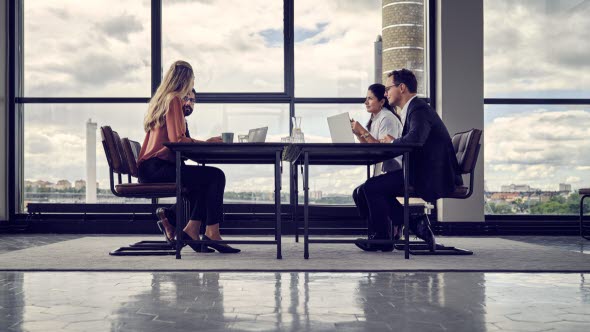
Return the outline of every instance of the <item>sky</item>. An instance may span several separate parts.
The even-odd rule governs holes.
[[[128,0],[75,1],[70,0],[25,0],[25,55],[24,92],[26,97],[150,97],[150,0]],[[484,55],[485,97],[558,98],[590,98],[590,38],[589,1],[484,0]],[[283,9],[281,0],[165,0],[163,4],[163,59],[164,71],[176,59],[189,60],[196,72],[195,88],[200,92],[279,92],[283,90]],[[488,189],[495,190],[506,184],[525,184],[554,191],[559,183],[570,183],[575,188],[590,184],[590,165],[581,148],[587,144],[586,128],[590,128],[590,105],[558,106],[487,105],[485,109],[485,178]],[[365,97],[367,86],[373,82],[373,44],[381,29],[381,1],[329,0],[321,1],[297,0],[295,4],[295,85],[297,97]],[[72,182],[85,177],[85,124],[90,118],[100,126],[110,125],[122,135],[141,142],[143,137],[142,123],[147,104],[54,104],[48,105],[28,104],[24,106],[25,126],[25,179],[57,181],[64,178]],[[195,112],[188,119],[192,135],[202,139],[227,131],[244,134],[251,128],[269,126],[269,141],[277,141],[288,134],[288,105],[256,104],[197,104]],[[296,113],[304,118],[302,127],[307,142],[326,142],[330,139],[325,117],[346,111],[364,124],[369,119],[363,105],[306,105],[296,105]],[[312,170],[310,182],[312,189],[334,194],[348,195],[366,177],[363,167],[318,167]],[[269,166],[219,166],[228,174],[227,191],[273,191],[272,170]],[[102,188],[108,188],[108,170],[97,131],[97,178]]]

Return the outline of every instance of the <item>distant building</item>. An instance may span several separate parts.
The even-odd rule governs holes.
[[[491,199],[497,201],[502,201],[511,202],[515,200],[521,196],[517,193],[501,192],[496,192],[498,193],[494,193],[491,195]]]
[[[59,180],[54,186],[55,189],[58,190],[62,190],[71,189],[72,186],[70,181],[66,180]]]
[[[571,184],[564,184],[560,183],[559,186],[559,192],[568,192],[568,193],[572,191],[572,189]]]
[[[84,189],[86,186],[86,181],[81,179],[80,180],[76,180],[74,186],[75,189],[78,190]]]
[[[53,183],[46,181],[40,180],[38,180],[31,183],[31,187],[34,188],[38,189],[43,188],[49,188],[53,187]]]
[[[501,186],[501,192],[510,193],[517,192],[515,193],[522,192],[530,192],[535,190],[528,185],[519,185],[512,184],[508,185],[505,185]]]
[[[322,191],[310,191],[310,198],[313,199],[318,200],[322,199],[323,195]]]

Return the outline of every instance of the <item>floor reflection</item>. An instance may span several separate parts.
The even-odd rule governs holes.
[[[382,331],[482,331],[509,330],[587,330],[590,323],[590,290],[584,274],[458,273],[218,273],[98,273],[0,272],[0,330],[17,331],[57,330],[76,331],[271,331],[276,330],[299,331],[303,330],[326,331],[359,330]]]

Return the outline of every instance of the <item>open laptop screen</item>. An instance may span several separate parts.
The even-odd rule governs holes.
[[[354,135],[352,132],[351,126],[350,117],[348,112],[329,117],[327,119],[329,127],[332,143],[355,143]]]

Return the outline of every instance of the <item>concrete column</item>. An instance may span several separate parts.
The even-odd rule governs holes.
[[[8,116],[7,112],[8,108],[7,101],[8,89],[8,80],[7,65],[8,59],[7,54],[7,37],[8,29],[7,6],[6,1],[1,1],[0,4],[0,87],[0,220],[8,220],[8,206],[7,202],[8,198],[7,191],[8,184],[7,180],[8,176],[8,162],[7,158],[8,152]]]
[[[437,64],[436,89],[437,93],[436,110],[441,116],[451,135],[473,128],[483,129],[484,124],[483,85],[483,0],[437,0],[437,45],[436,56]],[[474,194],[467,200],[447,199],[439,200],[437,205],[438,211],[438,221],[484,221],[484,164],[483,136],[481,148],[475,172]],[[464,182],[468,183],[468,179],[464,178]]]

